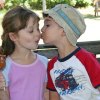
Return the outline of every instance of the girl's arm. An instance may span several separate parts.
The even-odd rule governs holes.
[[[49,100],[49,90],[46,89],[46,84],[48,83],[44,83],[44,100]]]
[[[3,76],[2,72],[0,72],[0,100],[10,100],[9,92],[8,89],[5,84],[5,80]]]
[[[0,100],[10,100],[8,88],[5,88],[5,91],[4,89],[0,89]]]
[[[3,90],[5,90],[6,85],[4,77],[1,71],[0,72],[0,91]]]

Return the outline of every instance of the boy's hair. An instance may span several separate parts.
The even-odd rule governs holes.
[[[37,14],[32,11],[24,7],[18,6],[8,11],[5,15],[2,22],[3,32],[1,39],[2,37],[2,46],[3,54],[7,55],[5,56],[12,54],[12,52],[13,52],[15,48],[15,44],[14,43],[9,37],[9,33],[12,32],[15,34],[17,34],[19,30],[24,29],[26,26],[27,28],[27,23],[30,17],[33,17],[34,19],[34,24],[37,20],[37,22],[41,19],[36,15]]]
[[[70,43],[75,46],[77,42],[77,40],[81,35],[82,34],[85,32],[86,27],[83,16],[74,8],[66,4],[59,4],[57,5],[53,8],[47,11],[43,12],[43,16],[45,17],[49,16],[53,18],[57,24],[58,23],[62,28],[63,26],[63,28]]]

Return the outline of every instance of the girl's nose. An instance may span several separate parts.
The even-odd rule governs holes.
[[[39,38],[41,37],[40,29],[39,31],[38,29],[35,33],[35,35],[33,32],[33,36],[35,36]]]
[[[41,34],[39,30],[38,35],[38,37],[41,38]]]

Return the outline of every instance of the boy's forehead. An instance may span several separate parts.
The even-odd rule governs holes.
[[[45,17],[44,19],[44,23],[50,23],[55,24],[59,26],[60,25],[56,22],[55,21],[52,17]]]
[[[50,22],[54,20],[50,17],[45,17],[44,22]]]

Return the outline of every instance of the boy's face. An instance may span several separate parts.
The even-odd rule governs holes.
[[[41,30],[42,32],[42,38],[44,42],[45,43],[55,45],[58,43],[59,43],[60,37],[61,39],[61,34],[63,30],[63,28],[62,28],[50,17],[46,17],[44,20],[44,25]]]

